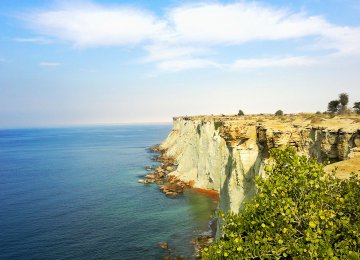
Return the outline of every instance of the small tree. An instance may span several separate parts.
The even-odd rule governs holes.
[[[347,93],[342,93],[340,94],[339,95],[339,101],[341,105],[340,112],[345,112],[347,109],[347,105],[349,101],[349,98]]]
[[[360,102],[355,102],[354,105],[354,107],[353,107],[356,113],[360,114]]]
[[[284,114],[282,110],[278,110],[275,112],[275,116],[282,116]]]
[[[244,112],[241,110],[239,110],[238,115],[239,116],[244,116]]]
[[[328,107],[327,111],[330,113],[337,113],[339,111],[340,101],[338,100],[333,100],[328,103]]]
[[[349,98],[347,93],[341,93],[339,96],[339,100],[341,105],[344,107],[346,107],[349,101]]]

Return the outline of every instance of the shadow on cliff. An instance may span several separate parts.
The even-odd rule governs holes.
[[[225,171],[226,178],[220,190],[220,209],[227,211],[231,209],[235,206],[237,207],[237,213],[241,210],[245,202],[251,199],[256,193],[256,188],[255,177],[259,175],[263,158],[263,152],[259,146],[259,151],[256,159],[252,166],[250,167],[248,172],[244,173],[244,168],[241,161],[240,153],[234,148],[227,144],[229,151],[229,155]],[[240,200],[241,198],[231,197],[231,194],[238,196],[242,196],[242,201],[237,203],[240,205],[230,205],[233,203]]]

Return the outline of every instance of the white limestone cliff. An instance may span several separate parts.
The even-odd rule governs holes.
[[[293,146],[299,153],[316,158],[320,161],[332,160],[337,161],[357,156],[359,152],[360,127],[359,123],[351,124],[346,119],[338,121],[334,120],[314,124],[296,116],[278,118],[270,116],[244,117],[231,116],[227,117],[205,116],[181,117],[174,118],[173,129],[167,138],[159,147],[165,155],[174,159],[177,168],[172,174],[185,181],[194,181],[194,187],[215,190],[220,193],[220,208],[237,212],[241,209],[243,202],[252,197],[256,193],[255,176],[264,176],[264,166],[268,157],[268,150],[274,147]]]

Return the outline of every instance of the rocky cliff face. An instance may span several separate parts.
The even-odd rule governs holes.
[[[254,180],[255,176],[264,176],[264,166],[267,160],[269,149],[276,147],[292,146],[301,154],[313,157],[322,162],[329,160],[333,162],[351,158],[360,157],[360,124],[358,118],[335,118],[331,119],[302,115],[293,115],[278,117],[262,115],[264,116],[251,116],[239,117],[235,116],[221,117],[212,116],[180,117],[174,118],[172,131],[160,147],[167,156],[174,158],[177,168],[173,174],[185,181],[195,181],[194,187],[216,190],[220,192],[220,208],[237,212],[241,209],[243,202],[252,197],[256,191]]]

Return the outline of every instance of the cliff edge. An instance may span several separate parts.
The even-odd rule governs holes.
[[[194,187],[215,190],[220,193],[220,209],[237,212],[241,209],[243,202],[252,197],[256,191],[254,176],[264,176],[264,167],[269,156],[268,149],[291,146],[300,154],[315,158],[320,162],[342,163],[339,168],[343,166],[342,177],[346,175],[346,171],[360,172],[360,116],[356,115],[337,116],[332,118],[328,115],[302,114],[281,116],[265,115],[231,116],[209,116],[175,117],[173,121],[173,128],[169,135],[160,147],[166,157],[173,158],[177,168],[172,174],[184,181],[194,181]],[[345,167],[347,159],[351,159],[351,167]],[[328,165],[328,172],[333,169]]]

